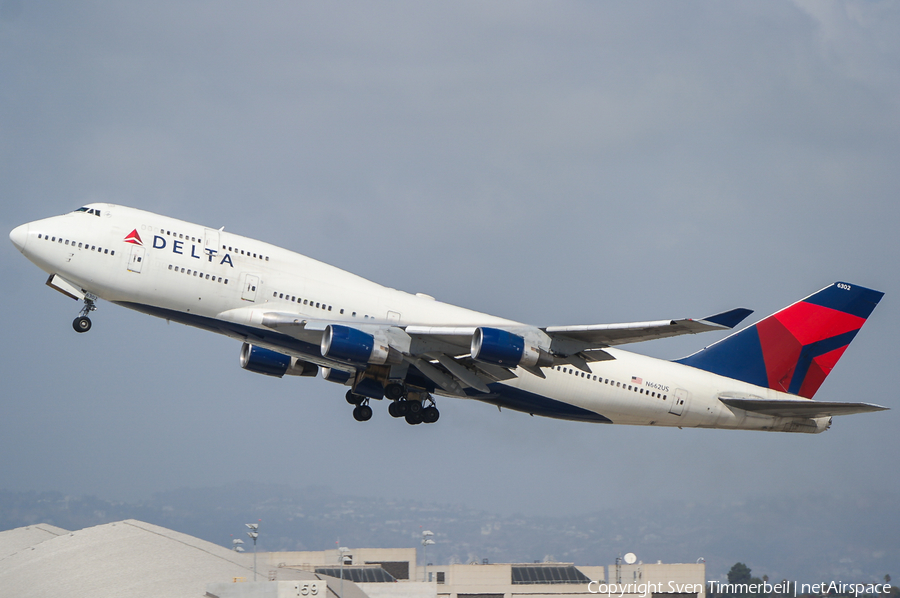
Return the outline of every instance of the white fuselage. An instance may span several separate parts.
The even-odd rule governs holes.
[[[57,275],[97,297],[158,316],[199,326],[246,341],[248,329],[262,329],[260,315],[266,311],[295,314],[300,318],[359,325],[455,327],[478,326],[516,327],[524,324],[436,301],[432,298],[391,289],[294,252],[242,236],[127,207],[107,204],[86,205],[94,213],[77,212],[35,221],[16,229],[10,236],[27,258],[51,275]],[[790,396],[679,364],[614,349],[606,350],[615,359],[589,363],[590,374],[568,364],[543,368],[545,379],[518,367],[515,378],[490,385],[495,397],[471,397],[537,415],[620,424],[816,432],[824,430],[830,418],[802,419],[767,416],[728,407],[718,399],[724,395],[776,399]],[[263,340],[261,345],[322,365],[328,365],[314,345],[281,345]]]

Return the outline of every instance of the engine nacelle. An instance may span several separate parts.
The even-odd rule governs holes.
[[[484,362],[505,367],[527,366],[548,367],[553,364],[553,358],[549,353],[527,341],[523,337],[502,329],[478,327],[473,335],[470,348],[473,359]]]
[[[328,381],[344,385],[350,385],[348,384],[354,376],[351,373],[333,368],[323,367],[322,372],[323,378]]]
[[[387,364],[398,364],[402,362],[401,354],[395,349],[391,347],[386,335],[377,330],[371,334],[358,329],[336,324],[327,325],[321,341],[321,353],[323,357],[353,363],[382,365]]]
[[[316,376],[318,372],[318,366],[278,352],[244,343],[240,355],[240,363],[242,368],[252,372],[281,378],[285,375],[306,376]]]

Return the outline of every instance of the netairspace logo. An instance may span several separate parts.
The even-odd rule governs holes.
[[[826,582],[811,584],[784,581],[777,584],[771,584],[767,582],[751,584],[732,584],[709,581],[709,593],[724,594],[776,594],[797,596],[803,594],[813,594],[817,595],[830,594],[852,595],[856,598],[862,595],[874,595],[891,592],[891,584],[874,584],[846,583],[839,581]]]

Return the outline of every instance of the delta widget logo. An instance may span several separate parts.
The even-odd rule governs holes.
[[[142,240],[136,229],[135,229],[125,237],[124,242],[134,244],[136,245],[143,246]]]

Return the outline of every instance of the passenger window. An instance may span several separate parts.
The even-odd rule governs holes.
[[[174,267],[170,264],[168,267],[169,270],[172,270],[173,268]]]
[[[56,236],[52,237],[52,241],[56,241],[56,237],[54,237]]]
[[[279,294],[279,298],[283,299],[284,297],[284,295],[283,294]]]
[[[78,248],[82,248],[82,243],[80,242],[79,241]]]

